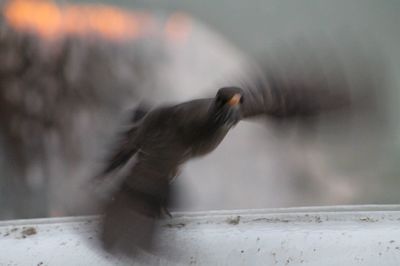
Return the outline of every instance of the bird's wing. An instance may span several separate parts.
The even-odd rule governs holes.
[[[158,169],[160,164],[157,162],[147,161],[144,159],[138,161],[131,170],[123,183],[120,187],[112,196],[104,210],[104,217],[100,233],[103,246],[110,252],[122,253],[129,256],[136,255],[133,253],[143,251],[152,252],[154,238],[158,228],[157,223],[158,219],[162,215],[162,211],[166,210],[169,200],[169,192],[170,186],[168,177],[163,169]]]
[[[273,73],[266,81],[260,82],[253,88],[245,88],[244,97],[244,101],[242,105],[242,114],[243,118],[249,118],[261,115],[268,115],[272,117],[280,118],[315,115],[325,111],[344,107],[350,105],[350,92],[346,91],[345,87],[338,88],[333,86],[329,80],[317,79],[306,79],[309,77],[299,77],[297,78],[291,77],[284,73]]]
[[[137,125],[131,128],[122,134],[119,141],[117,147],[111,155],[107,165],[102,172],[101,175],[102,176],[106,175],[119,168],[126,164],[133,155],[137,152],[138,148],[137,136],[140,129],[141,128]]]
[[[243,82],[242,86],[244,90],[244,101],[242,105],[242,114],[243,118],[249,118],[260,115],[267,115],[278,118],[315,115],[329,110],[349,107],[352,103],[352,84],[348,82],[349,76],[354,75],[345,69],[342,58],[338,58],[335,54],[329,51],[311,51],[305,52],[298,49],[291,53],[289,49],[286,49],[283,58],[281,57],[276,60],[271,60],[268,65],[264,64],[257,72],[252,72],[251,78],[247,82]],[[368,85],[368,80],[373,74],[368,72],[368,68],[364,66],[358,66],[358,77],[362,77],[366,79],[364,85]]]
[[[172,123],[174,108],[166,107],[160,107],[151,111],[143,121],[141,128],[143,137],[136,137],[141,149],[137,152],[135,163],[128,168],[124,176],[122,184],[111,196],[105,207],[103,224],[101,230],[101,236],[104,247],[111,251],[116,251],[131,256],[132,249],[144,249],[150,252],[153,246],[152,241],[156,232],[158,219],[166,209],[170,202],[170,182],[172,177],[176,176],[178,170],[180,154],[182,153],[181,142],[176,133],[177,128]],[[121,156],[121,161],[126,157]]]
[[[124,166],[137,151],[140,145],[139,134],[142,124],[142,120],[147,113],[149,109],[143,106],[140,106],[133,110],[130,119],[131,124],[128,129],[121,133],[118,138],[118,142],[115,146],[114,151],[111,155],[107,161],[107,165],[101,172],[100,176],[104,176],[121,167]]]

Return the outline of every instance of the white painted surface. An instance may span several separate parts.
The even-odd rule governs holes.
[[[140,265],[316,265],[400,265],[400,206],[360,206],[300,208],[260,210],[206,212],[200,213],[176,213],[173,219],[164,220],[159,243],[161,258],[149,255],[143,256],[135,262]],[[117,258],[102,252],[95,245],[95,231],[96,217],[77,217],[75,218],[61,218],[7,221],[0,223],[0,265],[133,265],[132,261],[125,258]]]

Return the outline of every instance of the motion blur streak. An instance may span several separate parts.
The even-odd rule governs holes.
[[[88,33],[115,40],[121,40],[140,37],[150,32],[152,25],[152,21],[150,16],[143,12],[127,12],[115,7],[103,5],[92,5],[88,4],[74,5],[67,5],[60,7],[50,1],[15,0],[10,2],[5,8],[4,13],[7,20],[12,26],[19,30],[29,31],[33,31],[39,34],[46,39],[54,39],[66,34],[70,34],[83,35]]]

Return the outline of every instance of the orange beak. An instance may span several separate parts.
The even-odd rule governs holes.
[[[241,96],[240,94],[236,94],[234,95],[233,95],[229,101],[228,100],[228,104],[231,106],[234,106],[238,104],[240,102]]]

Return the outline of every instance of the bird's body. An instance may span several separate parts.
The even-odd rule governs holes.
[[[230,129],[237,121],[233,124],[229,125],[215,121],[213,109],[215,103],[213,98],[206,98],[187,102],[176,105],[159,107],[151,110],[128,131],[120,150],[113,156],[110,166],[106,169],[105,173],[110,172],[123,165],[133,156],[136,158],[135,163],[129,171],[124,183],[131,191],[135,191],[147,194],[152,197],[156,198],[160,197],[162,202],[167,195],[162,195],[168,190],[167,188],[170,182],[179,172],[182,165],[191,158],[206,155],[215,149],[224,138]]]
[[[126,163],[131,156],[136,154],[139,160],[144,159],[162,161],[171,166],[171,168],[176,168],[181,164],[193,157],[204,155],[216,148],[228,132],[229,127],[220,126],[210,121],[209,112],[213,99],[208,98],[206,99],[195,100],[176,105],[159,107],[151,110],[142,118],[126,133],[123,145],[121,150],[112,158],[110,166],[104,171],[107,173],[112,171]]]
[[[173,106],[157,108],[149,112],[138,125],[140,130],[138,137],[142,142],[137,144],[141,146],[138,156],[154,154],[159,160],[173,161],[180,164],[185,162],[192,157],[204,155],[215,149],[225,136],[230,128],[223,127],[212,122],[209,113],[210,106],[212,105],[212,99],[200,99]]]
[[[106,209],[106,214],[103,229],[103,240],[107,246],[115,246],[118,238],[130,231],[125,228],[137,227],[144,236],[139,238],[135,229],[136,243],[142,245],[151,240],[145,237],[151,235],[154,225],[154,218],[160,217],[165,211],[168,215],[167,205],[170,199],[169,187],[170,183],[179,172],[180,168],[184,163],[192,158],[205,155],[214,150],[224,138],[232,126],[238,122],[239,116],[233,116],[229,119],[216,120],[216,101],[212,98],[189,101],[176,105],[159,107],[149,111],[123,135],[123,141],[120,145],[120,149],[114,154],[108,167],[104,170],[104,174],[111,172],[128,162],[134,155],[136,159],[119,189],[113,195],[112,199]],[[118,228],[114,226],[119,222]]]
[[[139,116],[140,120],[135,122],[133,126],[122,135],[122,139],[102,174],[103,177],[125,165],[135,155],[135,162],[127,172],[120,187],[112,196],[106,208],[102,234],[103,242],[107,248],[139,246],[150,246],[155,227],[155,220],[159,218],[170,202],[170,183],[177,175],[182,165],[192,158],[206,155],[214,150],[225,137],[231,128],[241,120],[263,115],[284,119],[288,117],[313,115],[348,104],[347,92],[346,87],[333,88],[329,80],[324,83],[323,75],[318,81],[306,79],[297,79],[295,83],[276,74],[271,82],[256,82],[257,85],[242,88],[234,87],[227,87],[219,89],[215,98],[198,99],[175,105],[157,107]]]

